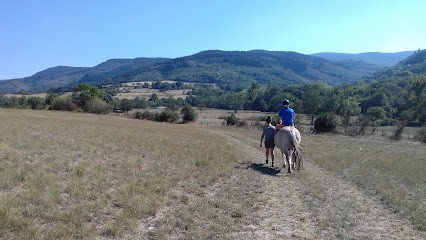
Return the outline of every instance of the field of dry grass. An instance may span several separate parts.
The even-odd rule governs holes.
[[[202,131],[189,126],[164,124],[106,116],[64,112],[0,109],[0,239],[64,239],[77,238],[82,239],[119,237],[132,232],[136,227],[139,220],[154,215],[171,187],[182,182],[190,181],[198,186],[204,186],[229,173],[232,168],[235,155],[232,148],[222,142],[222,138],[212,133]]]
[[[306,160],[306,170],[290,175],[264,165],[263,149],[258,146],[261,132],[254,122],[266,114],[252,111],[238,111],[237,116],[253,123],[243,128],[222,126],[223,117],[231,111],[203,110],[197,122],[186,125],[160,123],[130,119],[126,117],[65,112],[0,109],[0,239],[110,239],[114,238],[133,239],[281,239],[285,238],[304,239],[420,239],[424,236],[425,218],[426,147],[423,143],[408,141],[392,141],[380,136],[352,137],[326,134],[318,135],[302,133],[302,144]]]

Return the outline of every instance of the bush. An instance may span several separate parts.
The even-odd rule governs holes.
[[[158,112],[155,117],[155,121],[162,122],[176,122],[179,118],[179,114],[175,112],[168,109],[164,109],[161,113],[158,114]]]
[[[138,119],[144,119],[143,116],[143,112],[139,111],[136,111],[133,116],[133,118]]]
[[[197,112],[189,105],[186,105],[182,108],[181,112],[183,120],[183,122],[191,122],[196,120],[198,116]]]
[[[330,114],[322,114],[318,116],[314,123],[314,128],[315,132],[332,132],[336,130],[337,124],[337,119],[334,115]]]
[[[30,97],[26,100],[28,105],[31,106],[32,109],[35,110],[39,109],[43,109],[44,107],[45,100],[43,98],[39,97],[38,97],[32,96],[34,97]]]
[[[234,113],[231,113],[231,115],[227,116],[225,120],[226,121],[226,125],[231,125],[233,126],[238,124],[239,120]]]
[[[68,111],[73,111],[77,109],[77,107],[73,102],[71,97],[67,97],[63,98],[61,97],[57,97],[59,98],[55,98],[51,106],[51,109],[55,110]]]
[[[107,103],[100,99],[96,98],[95,99],[88,101],[84,107],[84,109],[83,110],[87,112],[99,114],[106,114],[112,111],[113,106]]]
[[[406,125],[406,123],[402,121],[396,121],[396,127],[397,127],[395,131],[393,133],[391,138],[394,140],[400,140],[402,138],[402,134]]]
[[[423,128],[419,130],[418,134],[416,135],[416,139],[422,142],[422,143],[426,143],[426,127],[423,127]]]
[[[158,113],[147,111],[142,112],[140,111],[136,111],[134,115],[134,118],[137,119],[142,119],[154,121],[156,120],[156,115],[157,117]]]

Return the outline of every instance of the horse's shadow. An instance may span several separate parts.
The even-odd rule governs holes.
[[[268,166],[266,166],[262,164],[257,163],[253,163],[247,168],[251,168],[262,173],[267,175],[274,176],[280,173],[282,171]]]

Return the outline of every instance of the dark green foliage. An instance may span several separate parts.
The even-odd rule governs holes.
[[[45,99],[45,104],[47,105],[51,105],[53,102],[55,98],[59,97],[59,95],[55,93],[48,93],[48,94]]]
[[[172,123],[176,122],[179,118],[179,114],[176,112],[172,111],[168,109],[164,109],[164,110],[158,113],[154,112],[146,111],[144,112],[138,111],[134,114],[134,118],[138,119],[142,119],[154,121],[163,122],[167,122]]]
[[[106,114],[112,111],[113,106],[109,104],[98,98],[94,98],[96,99],[91,100],[85,105],[85,109],[83,109],[87,112],[99,114]]]
[[[172,111],[168,109],[166,109],[159,113],[159,114],[157,113],[155,117],[155,121],[162,122],[168,122],[172,123],[177,121],[179,118],[179,114],[176,112]]]
[[[103,99],[103,92],[98,88],[94,86],[84,83],[83,83],[73,88],[73,92],[72,97],[73,101],[76,105],[84,110],[85,110],[86,106],[89,102],[90,101],[96,99],[96,98]]]
[[[77,109],[77,107],[73,102],[71,97],[59,97],[54,99],[52,104],[51,105],[51,109],[55,110],[68,111],[73,111]]]
[[[141,109],[145,109],[149,107],[149,104],[145,98],[136,97],[134,100],[134,107],[137,108]]]
[[[42,109],[44,108],[45,99],[44,99],[40,97],[36,97],[32,96],[34,97],[28,97],[26,101],[27,103],[33,110]]]
[[[161,91],[175,90],[186,89],[191,89],[192,87],[192,86],[185,84],[181,82],[177,82],[173,83],[163,82],[158,80],[153,83],[152,82],[151,88],[154,89],[158,89]],[[146,88],[149,86],[146,82],[146,84],[142,86]]]
[[[375,121],[384,119],[386,116],[385,110],[381,107],[371,107],[367,109],[366,114],[373,122]]]
[[[130,99],[123,98],[122,100],[121,98],[120,105],[120,109],[124,112],[128,112],[132,110],[134,105],[135,105],[135,101]]]
[[[314,123],[314,128],[315,132],[319,133],[326,132],[332,132],[336,130],[338,122],[337,121],[337,117],[332,114],[322,114],[318,116]]]
[[[182,109],[181,111],[183,122],[191,122],[196,120],[198,116],[197,112],[189,105],[185,105]]]
[[[129,79],[133,81],[160,81],[164,79],[179,81],[203,83],[212,83],[232,89],[245,88],[248,83],[255,82],[262,84],[270,82],[277,85],[304,84],[319,81],[323,81],[331,85],[336,85],[353,82],[360,78],[369,74],[372,70],[364,71],[359,68],[353,68],[349,66],[333,63],[323,59],[297,53],[293,52],[280,52],[258,51],[239,52],[215,51],[205,51],[191,56],[173,59],[163,63],[136,70],[129,74],[116,78],[115,81],[119,82],[123,82]]]
[[[142,119],[154,121],[156,117],[156,113],[154,112],[146,111],[142,112],[140,111],[136,111],[134,117],[134,118],[138,119]]]
[[[226,125],[230,125],[232,126],[237,125],[240,119],[236,117],[236,116],[233,112],[232,114],[226,117],[225,122],[226,120]]]

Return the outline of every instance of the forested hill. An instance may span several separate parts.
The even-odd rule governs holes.
[[[370,64],[371,67],[378,69],[386,67],[390,67],[398,63],[402,60],[406,58],[414,53],[414,51],[404,51],[402,52],[390,53],[370,52],[355,54],[337,53],[327,52],[311,54],[311,56],[321,57],[328,60],[342,63],[351,65],[356,64]]]
[[[29,77],[24,78],[0,81],[0,93],[32,92],[44,92],[51,88],[66,87],[73,86],[83,82],[90,83],[98,83],[107,82],[116,77],[144,67],[169,60],[168,58],[136,58],[134,59],[111,59],[104,62],[93,67],[71,67],[63,66],[53,67],[39,72]]]
[[[250,51],[227,51],[211,50],[202,52],[189,56],[172,59],[160,58],[112,59],[91,68],[56,67],[45,70],[27,78],[0,81],[0,93],[13,93],[21,91],[34,92],[42,92],[52,88],[75,86],[80,83],[87,83],[95,85],[133,81],[150,81],[173,80],[186,82],[213,83],[233,89],[247,88],[252,83],[256,82],[262,84],[270,83],[283,86],[295,84],[304,84],[322,81],[332,86],[353,83],[360,79],[371,75],[380,69],[375,65],[365,62],[359,62],[355,64],[348,64],[344,62],[330,61],[326,59],[293,52],[256,50]]]
[[[212,50],[210,51],[204,51],[190,56],[178,58],[129,73],[115,79],[116,82],[130,81],[140,81],[173,80],[189,82],[208,83],[214,83],[232,87],[248,87],[250,83],[255,82],[262,84],[270,83],[278,85],[303,84],[321,81],[333,86],[355,82],[355,81],[376,71],[364,66],[351,67],[347,65],[333,62],[320,58],[306,55],[294,52],[279,52],[258,50],[250,51],[224,51]]]
[[[397,64],[389,68],[386,68],[368,77],[366,77],[366,81],[369,82],[375,81],[388,80],[394,78],[403,78],[418,74],[426,74],[426,50],[419,50],[412,55],[401,61]]]

